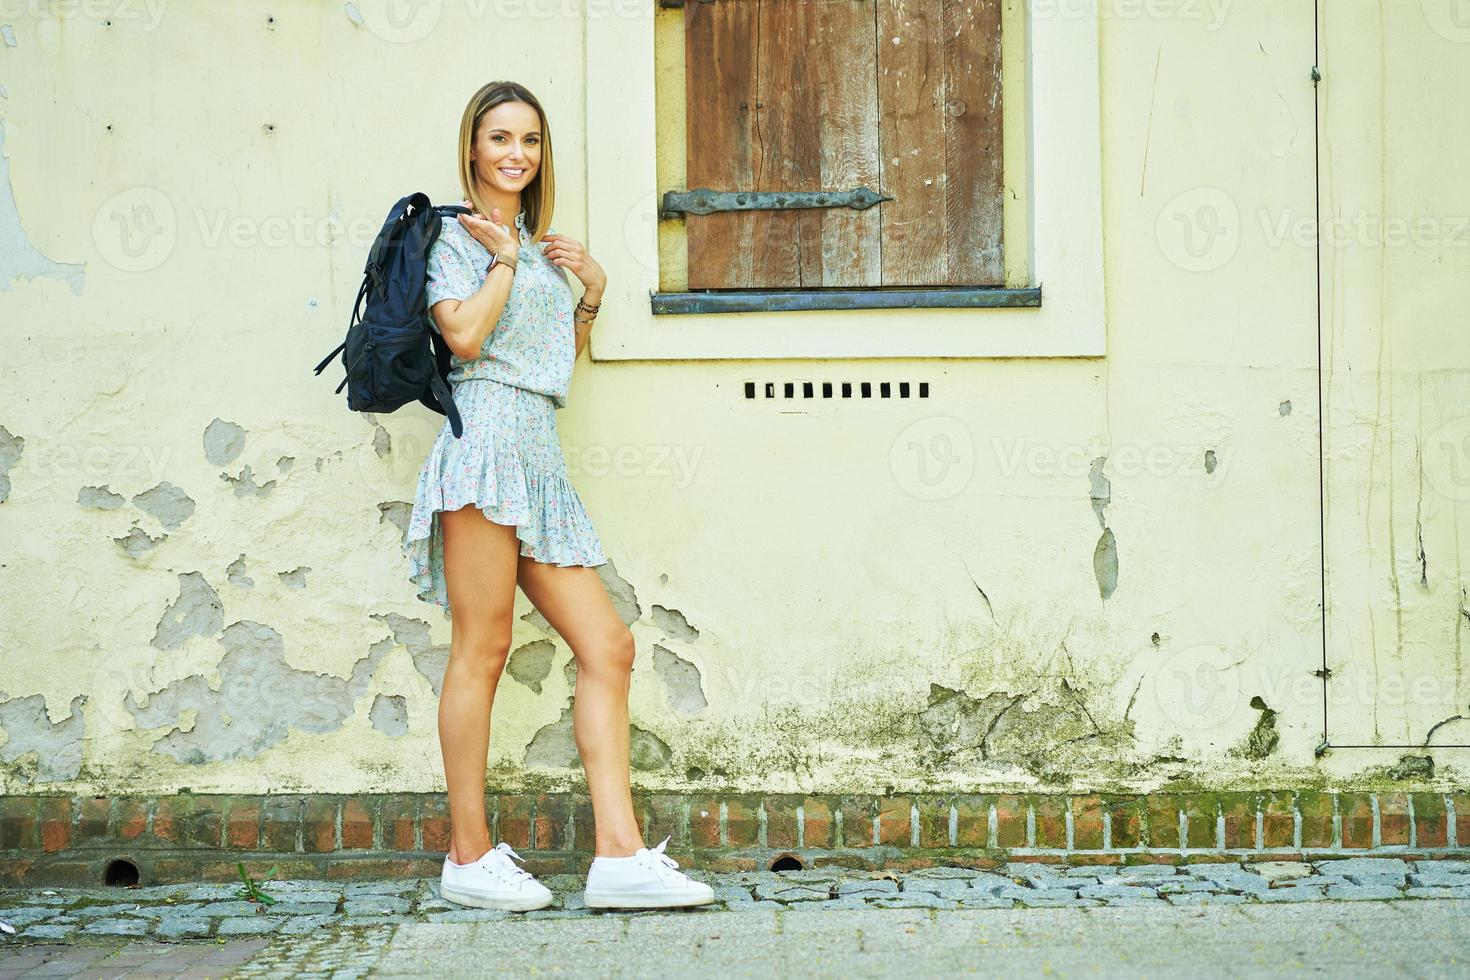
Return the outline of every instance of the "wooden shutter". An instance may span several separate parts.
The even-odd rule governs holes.
[[[687,186],[725,190],[774,191],[843,191],[862,186],[893,198],[864,211],[845,207],[686,214],[690,288],[794,288],[1003,284],[999,0],[686,0]]]

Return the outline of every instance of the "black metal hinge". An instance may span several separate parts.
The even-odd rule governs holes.
[[[707,214],[726,211],[848,207],[858,210],[868,209],[882,201],[893,200],[891,196],[879,194],[865,187],[857,187],[847,191],[778,192],[772,191],[719,191],[708,188],[697,188],[686,191],[669,191],[665,193],[661,209],[661,218],[675,218],[683,214]]]

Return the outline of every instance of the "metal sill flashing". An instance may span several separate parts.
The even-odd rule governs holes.
[[[649,292],[653,315],[862,309],[976,308],[1041,307],[1041,286],[1020,288],[958,286],[954,287],[898,287],[842,289],[748,289],[661,293]]]

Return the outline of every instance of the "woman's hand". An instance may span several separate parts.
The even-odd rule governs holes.
[[[606,287],[607,277],[599,263],[588,253],[580,242],[563,234],[553,233],[544,236],[543,241],[548,243],[543,253],[555,264],[570,270],[581,281],[587,293],[600,297]]]
[[[491,211],[491,218],[488,220],[478,213],[471,215],[462,214],[456,215],[461,224],[470,234],[493,254],[503,259],[509,259],[513,265],[516,258],[519,244],[518,235],[502,223],[501,210],[494,206]]]

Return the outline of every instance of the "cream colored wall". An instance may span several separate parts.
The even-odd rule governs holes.
[[[1029,14],[1038,71],[1085,30],[1097,38],[1098,73],[1032,79],[1048,95],[1098,85],[1106,357],[581,360],[560,426],[573,477],[614,563],[604,569],[640,643],[632,690],[639,787],[837,790],[1285,785],[1378,780],[1400,750],[1315,750],[1322,736],[1316,249],[1272,240],[1273,227],[1314,213],[1313,24],[1309,8],[1115,3],[1089,21],[1084,4],[1035,2]],[[0,509],[4,650],[0,755],[4,791],[425,790],[441,788],[434,694],[450,623],[411,594],[396,525],[441,419],[417,408],[367,420],[331,393],[341,369],[309,370],[342,336],[370,235],[400,193],[454,194],[453,141],[464,98],[491,77],[523,80],[549,108],[559,166],[558,224],[613,266],[627,258],[630,211],[601,205],[592,161],[655,157],[638,132],[589,146],[598,91],[627,67],[584,38],[653,29],[627,6],[533,17],[560,7],[443,1],[402,22],[382,3],[73,7],[64,19],[27,12],[0,25],[3,134],[0,453],[11,487]],[[1456,524],[1458,429],[1426,438],[1462,416],[1464,252],[1451,241],[1428,250],[1346,250],[1324,264],[1332,683],[1366,670],[1436,679],[1439,700],[1395,707],[1363,695],[1333,705],[1334,741],[1421,741],[1432,722],[1466,712],[1458,638],[1465,624]],[[1387,215],[1464,214],[1448,161],[1464,157],[1466,129],[1438,107],[1467,72],[1467,38],[1428,0],[1382,12],[1364,3],[1324,4],[1322,209],[1371,200]],[[490,764],[499,785],[566,785],[578,774],[546,761],[569,758],[567,649],[518,599],[515,660],[498,693]],[[786,403],[742,398],[748,381],[925,382],[930,398]],[[607,344],[647,326],[623,282],[625,316],[598,324]],[[781,329],[838,331],[845,315],[797,313]],[[634,119],[652,106],[652,52],[628,53],[647,90]],[[1465,751],[1434,750],[1439,780],[1456,779]],[[1001,311],[943,312],[979,335]],[[1416,513],[1426,529],[1429,587],[1418,585]],[[1043,155],[1066,133],[1051,118],[1036,126]],[[1051,178],[1031,187],[1035,204],[1069,191]],[[1415,437],[1422,453],[1442,452],[1419,490]],[[1467,723],[1450,723],[1435,743],[1470,741]],[[918,314],[882,314],[885,330],[908,330]],[[231,456],[224,422],[245,433]]]

